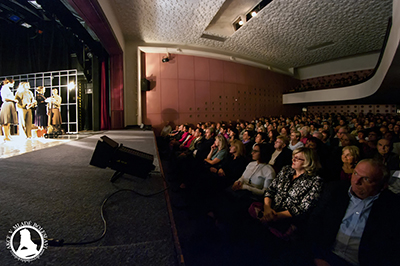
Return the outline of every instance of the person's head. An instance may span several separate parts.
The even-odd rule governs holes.
[[[272,129],[274,130],[269,131],[268,133],[269,141],[270,143],[274,143],[276,139],[279,134],[276,130]]]
[[[238,157],[241,157],[245,155],[245,148],[243,144],[240,140],[236,139],[235,139],[230,143],[230,147],[229,152],[234,155]]]
[[[197,137],[201,137],[204,133],[203,129],[201,128],[197,128],[195,131],[194,135],[197,139]]]
[[[399,133],[400,129],[400,125],[399,124],[395,124],[393,127],[393,133],[394,131],[397,135]]]
[[[254,131],[255,127],[254,128],[254,124],[251,124],[251,123],[247,125],[246,130],[250,131]]]
[[[381,134],[383,135],[390,130],[388,128],[387,126],[381,126],[380,129]]]
[[[17,89],[17,92],[24,92],[26,89],[26,83],[28,82],[20,82]]]
[[[212,138],[214,134],[214,128],[210,127],[206,129],[205,133],[205,137],[207,140]]]
[[[274,146],[275,149],[279,151],[286,147],[289,143],[288,144],[288,139],[286,137],[282,136],[277,136]]]
[[[318,143],[319,145],[318,140],[320,140],[314,137],[309,137],[311,138],[308,138],[305,145],[304,146],[311,149],[316,150],[318,149]]]
[[[314,131],[312,135],[312,136],[317,138],[321,140],[323,139],[323,137],[322,133],[318,131]]]
[[[45,94],[44,93],[46,90],[46,88],[42,86],[38,86],[40,87],[37,87],[36,91],[41,94]]]
[[[351,190],[354,195],[361,199],[365,199],[372,196],[376,195],[386,188],[388,184],[389,176],[385,166],[380,162],[376,161],[372,159],[364,159],[359,162],[355,168],[351,178]]]
[[[267,139],[267,137],[266,133],[262,132],[258,132],[255,138],[255,141],[257,144],[262,143]]]
[[[239,137],[239,133],[237,129],[233,127],[231,128],[230,128],[229,132],[229,136],[234,139],[238,139]]]
[[[385,156],[392,150],[392,144],[390,140],[384,139],[380,139],[377,144],[377,148],[380,155]]]
[[[227,130],[227,127],[225,126],[220,126],[219,131],[220,134],[226,134]]]
[[[266,132],[266,130],[264,126],[261,126],[257,128],[257,132]]]
[[[280,131],[280,135],[287,136],[289,135],[289,129],[288,128],[284,126],[285,127],[282,127]]]
[[[356,165],[360,158],[360,152],[358,147],[353,145],[351,146],[345,146],[342,150],[342,154],[341,158],[343,163],[347,163],[351,165]]]
[[[55,88],[53,89],[52,90],[52,94],[54,95],[58,95],[58,90],[59,89]]]
[[[314,150],[306,147],[302,147],[295,149],[292,154],[292,168],[298,171],[304,170],[308,175],[314,175],[319,168],[321,168],[321,167],[318,156]]]
[[[379,140],[380,133],[379,135],[380,131],[378,131],[374,129],[375,130],[370,130],[368,134],[368,141],[373,142],[377,142],[378,138]]]
[[[184,132],[188,132],[190,128],[190,126],[188,125],[183,125],[183,130]]]
[[[6,85],[10,87],[13,87],[14,83],[15,83],[13,79],[5,79],[2,81],[3,85]]]
[[[248,141],[251,140],[252,136],[253,136],[253,132],[248,130],[245,130],[245,131],[242,136],[242,137],[244,141]]]
[[[257,144],[253,147],[252,154],[252,159],[258,162],[259,163],[268,163],[269,157],[269,152],[267,144],[266,144],[260,143],[262,144]]]
[[[293,142],[298,142],[300,140],[301,134],[299,131],[295,131],[291,133],[290,136],[290,141]]]
[[[308,126],[304,126],[300,129],[301,137],[306,137],[308,136],[310,131]]]
[[[347,127],[343,126],[341,126],[338,130],[337,135],[340,141],[340,137],[341,138],[343,134],[348,132],[347,129]]]
[[[327,141],[329,139],[330,135],[329,131],[327,130],[322,130],[321,135],[322,133],[322,141]]]
[[[226,149],[228,145],[227,144],[226,138],[222,135],[217,135],[215,139],[215,144],[218,148],[219,150]]]
[[[353,135],[349,133],[343,133],[340,138],[340,142],[342,146],[343,147],[347,146],[354,145],[356,144],[356,140],[354,136],[355,135]]]

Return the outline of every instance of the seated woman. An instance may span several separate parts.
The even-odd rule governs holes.
[[[251,199],[262,200],[262,195],[263,197],[265,191],[275,177],[275,173],[272,167],[268,164],[269,156],[269,152],[268,148],[266,144],[256,144],[253,149],[252,153],[252,157],[253,161],[248,164],[243,174],[232,186],[232,191],[238,191],[243,190],[251,193],[247,193],[249,196],[249,200]]]
[[[233,140],[229,148],[229,154],[223,162],[219,166],[218,164],[209,168],[209,169],[212,174],[210,177],[210,185],[214,188],[220,189],[225,188],[232,185],[234,181],[238,179],[241,175],[245,169],[247,165],[247,161],[245,157],[245,151],[243,143],[239,140]]]
[[[315,205],[320,195],[322,187],[322,178],[315,174],[320,166],[317,155],[311,148],[302,147],[293,151],[292,165],[283,167],[283,168],[267,189],[264,195],[264,204],[253,203],[249,209],[250,214],[255,218],[259,219],[262,223],[267,225],[272,233],[281,238],[286,238],[290,236],[296,228],[304,226],[304,225],[311,210]]]
[[[342,151],[340,157],[336,151],[334,155],[332,152],[328,159],[329,164],[328,168],[326,172],[327,181],[344,180],[350,180],[355,166],[360,159],[360,151],[358,147],[354,145],[349,146],[339,147]]]
[[[342,180],[346,180],[350,181],[352,175],[354,171],[354,169],[356,165],[360,159],[360,152],[358,147],[353,145],[351,146],[347,146],[343,148],[341,157],[343,164],[338,177]]]
[[[211,166],[216,167],[221,167],[222,162],[226,157],[228,153],[227,148],[228,146],[226,138],[223,135],[219,134],[215,139],[214,143],[211,147],[210,153],[208,155],[204,160],[206,163],[206,167],[209,169]]]
[[[214,200],[212,209],[218,219],[224,221],[228,222],[232,225],[240,226],[243,218],[245,218],[249,207],[254,201],[262,202],[264,193],[272,181],[275,177],[275,170],[268,164],[269,156],[269,152],[267,144],[256,144],[252,152],[252,157],[253,161],[249,163],[240,178],[237,179],[233,184],[231,188],[226,189],[224,194],[219,195],[219,198]]]

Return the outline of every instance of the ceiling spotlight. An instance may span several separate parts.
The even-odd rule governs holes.
[[[22,25],[20,26],[26,27],[24,28],[29,28],[33,27],[29,24],[25,22],[20,24]]]
[[[37,9],[42,9],[42,6],[38,3],[36,2],[38,1],[28,1],[29,3]]]
[[[241,19],[238,23],[241,27],[244,23]]]
[[[251,11],[251,16],[254,17],[258,14],[256,13],[258,12],[254,11],[252,13]]]

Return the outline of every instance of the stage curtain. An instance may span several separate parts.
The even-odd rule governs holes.
[[[110,117],[108,111],[109,110],[108,105],[108,100],[109,100],[107,87],[107,83],[106,68],[104,60],[101,64],[101,85],[100,83],[101,89],[101,111],[100,109],[101,117],[101,130],[106,130],[110,129]]]

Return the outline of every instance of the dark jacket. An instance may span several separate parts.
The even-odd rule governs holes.
[[[398,265],[400,258],[398,249],[400,246],[400,229],[399,225],[400,217],[400,205],[399,196],[386,189],[382,192],[378,199],[374,202],[369,216],[360,242],[358,259],[361,266],[366,265],[376,266],[377,265]],[[321,249],[331,249],[334,243],[342,221],[348,207],[350,198],[348,192],[350,186],[348,182],[343,181],[339,182],[333,182],[325,189],[321,199],[317,207],[312,214],[309,225],[310,235],[315,246]],[[320,258],[319,254],[315,254],[315,258]]]
[[[215,140],[213,137],[207,140],[204,136],[199,142],[197,148],[196,159],[200,161],[203,161],[207,156],[210,152],[212,146]]]
[[[282,151],[277,157],[273,166],[274,169],[276,174],[278,174],[284,166],[293,164],[292,163],[292,150],[286,147],[285,146],[282,150]],[[275,150],[272,151],[272,152],[273,153]]]

